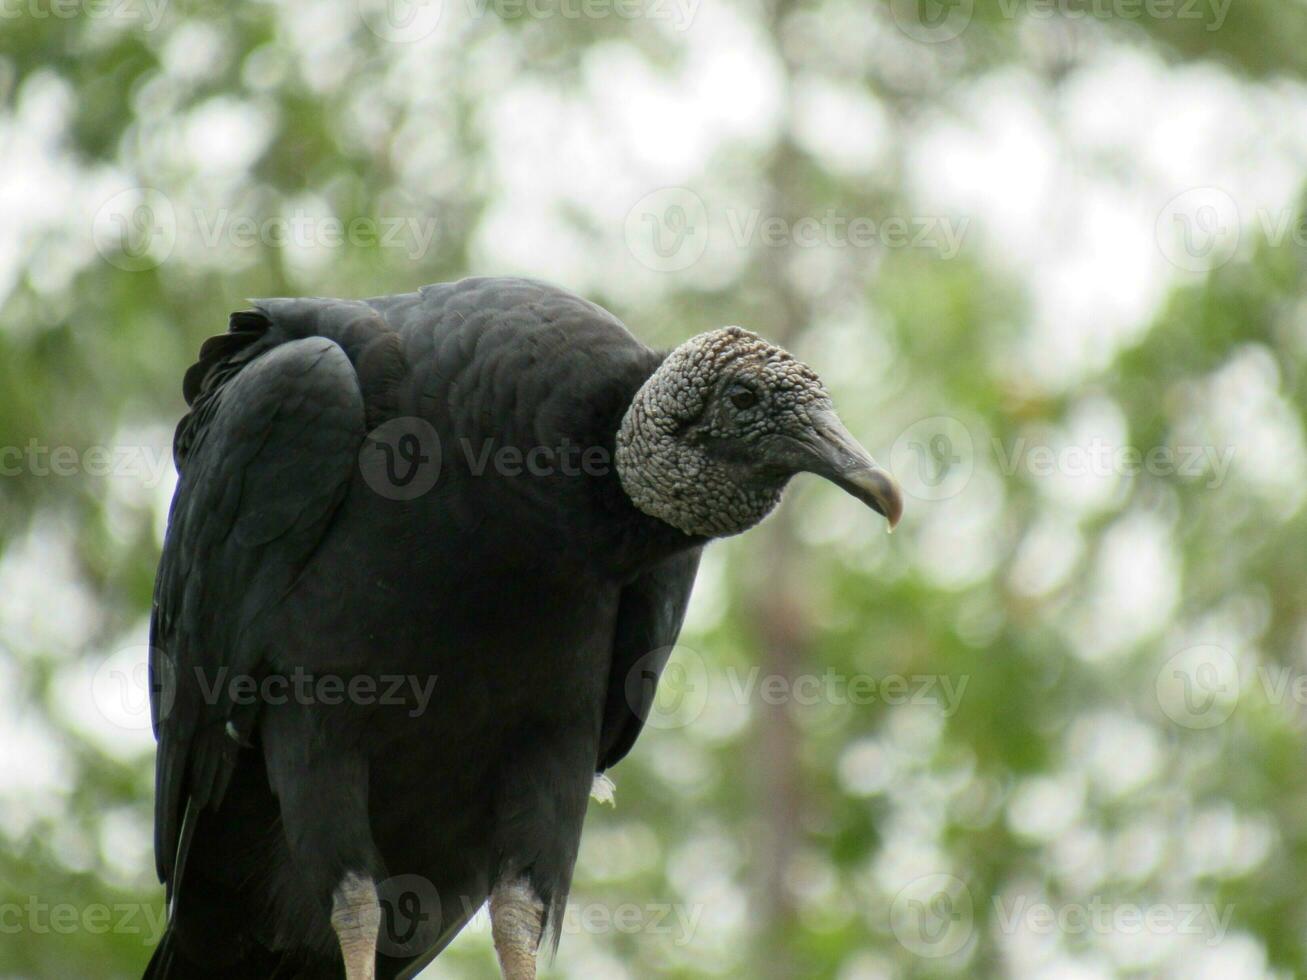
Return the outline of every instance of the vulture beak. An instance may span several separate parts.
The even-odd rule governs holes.
[[[804,440],[806,460],[800,468],[831,481],[887,518],[890,531],[899,523],[903,507],[901,491],[893,477],[879,465],[848,431],[834,412],[825,411],[814,415],[812,428]]]

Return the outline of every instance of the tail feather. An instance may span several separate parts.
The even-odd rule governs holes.
[[[142,980],[230,980],[234,978],[248,978],[252,980],[342,980],[344,973],[342,963],[318,959],[308,960],[249,945],[235,961],[223,956],[220,967],[184,949],[171,922],[145,969]]]

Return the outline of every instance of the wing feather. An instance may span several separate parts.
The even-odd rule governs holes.
[[[187,374],[186,393],[193,409],[179,427],[176,443],[180,474],[158,576],[151,627],[151,706],[159,745],[156,770],[156,857],[160,878],[173,887],[174,871],[185,859],[181,826],[186,810],[219,804],[241,748],[257,722],[257,705],[237,704],[230,695],[233,677],[262,675],[269,612],[289,589],[319,543],[348,488],[364,433],[365,412],[358,377],[347,353],[334,340],[316,335],[278,343],[270,320],[246,312],[233,318],[233,332],[203,345],[200,362]]]
[[[630,751],[653,707],[658,682],[681,629],[701,556],[701,548],[695,548],[667,559],[638,577],[623,589],[619,604],[597,770],[601,772],[616,764]]]

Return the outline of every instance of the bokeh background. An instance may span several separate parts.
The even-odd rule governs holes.
[[[710,547],[686,629],[647,732],[616,776],[616,807],[592,806],[554,978],[1156,977],[1223,980],[1307,976],[1307,524],[1303,524],[1307,102],[1307,6],[1283,0],[307,0],[229,4],[201,0],[0,0],[0,976],[136,977],[148,958],[163,909],[150,851],[152,755],[143,671],[148,604],[174,476],[168,452],[185,366],[247,296],[367,296],[472,274],[526,273],[565,285],[612,309],[646,340],[667,346],[721,323],[741,323],[793,348],[826,378],[850,426],[906,486],[908,513],[894,536],[854,502],[816,480],[799,480],[763,529]],[[496,977],[482,918],[424,976]]]

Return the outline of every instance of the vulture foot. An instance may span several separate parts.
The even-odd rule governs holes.
[[[375,970],[378,933],[381,922],[381,909],[375,884],[370,877],[349,872],[343,879],[333,894],[333,906],[331,922],[339,941],[346,969],[346,980],[375,980]]]
[[[545,906],[524,878],[511,881],[502,881],[495,886],[490,897],[490,910],[493,940],[500,963],[503,980],[536,980],[536,955],[542,934]]]

